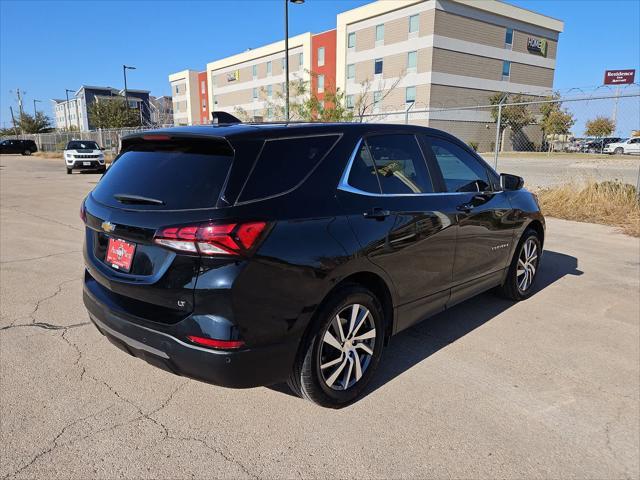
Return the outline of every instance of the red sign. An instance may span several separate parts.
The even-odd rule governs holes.
[[[635,70],[609,70],[605,72],[604,80],[604,84],[607,85],[630,84],[634,83],[635,74]]]
[[[135,250],[135,244],[132,244],[120,239],[109,238],[108,248],[106,258],[106,262],[116,269],[127,272],[130,270]]]

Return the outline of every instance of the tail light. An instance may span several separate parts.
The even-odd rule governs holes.
[[[194,336],[188,336],[187,338],[192,342],[196,344],[212,348],[223,349],[235,349],[240,348],[244,345],[244,341],[240,340],[223,340]]]
[[[85,204],[85,200],[83,199],[81,203],[80,210],[80,217],[84,224],[85,223],[86,223],[87,218],[86,217],[86,211]]]
[[[154,243],[179,251],[210,256],[215,255],[235,256],[249,252],[257,243],[266,226],[266,222],[252,222],[248,223],[238,223],[216,224],[212,223],[163,228],[158,231],[154,238]]]

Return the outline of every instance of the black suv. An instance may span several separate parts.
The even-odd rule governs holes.
[[[244,125],[187,127],[136,134],[123,139],[121,153],[81,206],[81,215],[86,225],[84,301],[94,324],[107,338],[123,350],[171,372],[223,386],[252,387],[286,381],[297,394],[325,406],[341,407],[359,396],[371,378],[389,337],[425,318],[495,286],[514,301],[531,296],[541,257],[545,225],[535,196],[524,189],[521,177],[496,174],[478,155],[455,137],[438,130],[413,126],[374,124],[317,124]]]
[[[0,142],[0,153],[5,154],[13,154],[30,155],[38,151],[36,143],[32,140],[7,139]]]

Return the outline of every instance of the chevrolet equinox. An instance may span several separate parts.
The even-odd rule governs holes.
[[[497,173],[467,145],[445,132],[414,125],[339,124],[242,124],[175,128],[134,134],[124,138],[119,156],[80,206],[85,227],[84,302],[95,327],[120,349],[172,373],[227,387],[253,387],[286,381],[294,393],[326,407],[340,408],[359,398],[372,378],[389,337],[422,320],[492,287],[514,301],[530,297],[540,263],[545,227],[536,197],[524,189],[521,177]]]

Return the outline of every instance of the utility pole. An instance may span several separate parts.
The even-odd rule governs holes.
[[[14,128],[14,133],[16,136],[16,137],[18,136],[18,132],[14,115],[12,107],[10,105],[10,110],[13,124]]]

